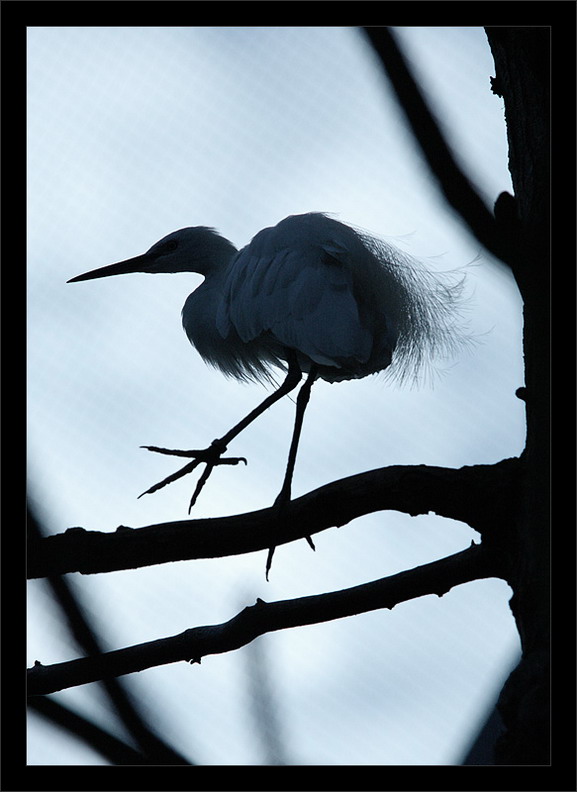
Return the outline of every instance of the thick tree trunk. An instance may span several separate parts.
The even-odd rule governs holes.
[[[524,335],[525,387],[518,394],[526,403],[527,429],[526,447],[521,460],[523,468],[516,521],[509,528],[507,540],[507,578],[514,592],[511,606],[520,634],[523,654],[520,663],[508,680],[497,703],[507,731],[496,746],[496,763],[541,765],[550,763],[550,574],[549,463],[550,459],[549,258],[550,227],[549,92],[550,33],[548,28],[487,28],[487,33],[497,70],[492,90],[504,99],[509,145],[509,164],[515,195],[514,201],[507,195],[500,196],[495,208],[496,218],[507,241],[511,264],[524,301]]]

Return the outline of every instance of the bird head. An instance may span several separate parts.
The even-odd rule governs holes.
[[[237,251],[235,247],[213,229],[200,226],[184,228],[169,234],[157,242],[145,253],[126,260],[90,271],[70,279],[68,283],[136,272],[153,273],[195,272],[203,275],[226,266]]]

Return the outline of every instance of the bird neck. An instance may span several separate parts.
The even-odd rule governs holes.
[[[237,250],[232,243],[215,233],[207,242],[206,247],[200,250],[195,257],[195,271],[211,280],[217,280],[223,276],[227,269],[233,257],[237,254]]]

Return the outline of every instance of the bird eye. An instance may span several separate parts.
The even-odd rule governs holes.
[[[178,242],[176,240],[172,240],[168,242],[167,242],[165,246],[166,251],[170,252],[175,250],[178,246]]]

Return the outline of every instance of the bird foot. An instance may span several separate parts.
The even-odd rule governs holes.
[[[182,468],[151,487],[140,495],[139,498],[146,494],[151,494],[190,473],[201,463],[205,463],[205,468],[198,481],[189,505],[188,512],[189,514],[214,468],[220,465],[236,465],[242,462],[246,465],[248,461],[243,457],[234,458],[221,456],[227,450],[220,440],[214,440],[208,448],[199,450],[187,450],[169,449],[152,446],[140,446],[143,448],[153,452],[167,455],[184,457],[192,460]]]
[[[276,519],[277,525],[282,523],[282,521],[286,519],[286,510],[290,502],[290,490],[287,492],[284,485],[283,488],[275,500],[271,508],[275,513],[273,519]],[[268,551],[265,570],[265,577],[268,583],[269,577],[269,573],[271,568],[273,556],[276,549],[276,545],[272,545]],[[304,537],[313,551],[316,550],[313,540],[309,535]]]

